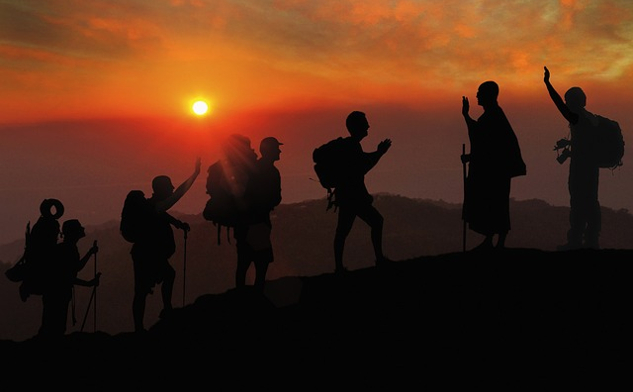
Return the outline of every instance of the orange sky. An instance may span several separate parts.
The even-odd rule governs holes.
[[[230,1],[212,0],[133,1],[119,2],[87,0],[6,0],[0,2],[0,70],[4,84],[0,96],[3,122],[20,122],[40,120],[132,116],[185,115],[189,101],[195,96],[208,97],[217,114],[283,106],[309,107],[330,102],[393,101],[414,104],[461,95],[486,78],[493,77],[508,90],[538,90],[542,67],[546,62],[561,85],[581,80],[587,83],[606,83],[613,86],[631,85],[633,5],[630,1],[426,1],[340,0],[308,1],[286,0]]]
[[[459,202],[461,181],[460,145],[467,142],[461,111],[461,95],[473,97],[479,84],[492,78],[501,86],[500,102],[517,133],[528,164],[528,176],[513,183],[513,197],[542,199],[566,206],[566,169],[556,165],[552,145],[565,135],[566,124],[549,100],[542,81],[543,64],[552,71],[552,82],[561,94],[572,85],[581,85],[588,94],[588,109],[617,119],[625,130],[625,141],[632,124],[633,5],[632,1],[517,1],[251,0],[133,0],[122,2],[87,0],[0,0],[0,132],[3,141],[0,154],[5,182],[0,188],[0,203],[10,208],[0,216],[4,233],[0,243],[21,235],[25,220],[34,219],[40,200],[58,194],[83,221],[98,223],[120,212],[121,193],[133,186],[147,186],[152,176],[164,172],[183,180],[193,167],[194,155],[202,155],[204,166],[213,159],[214,133],[240,131],[256,142],[272,133],[286,142],[279,165],[284,181],[284,202],[324,196],[311,180],[311,151],[315,146],[344,132],[343,119],[350,110],[366,110],[372,127],[364,148],[371,150],[382,138],[391,137],[395,147],[368,179],[370,190]],[[601,178],[601,201],[610,207],[633,209],[633,165],[627,163],[612,176],[608,171]],[[204,197],[200,181],[183,202],[183,210],[194,213]],[[189,108],[194,98],[208,99],[212,115],[196,120]],[[482,110],[474,106],[470,111],[475,118]]]

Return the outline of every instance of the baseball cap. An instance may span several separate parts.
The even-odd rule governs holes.
[[[262,149],[271,148],[276,148],[281,145],[283,145],[283,143],[279,142],[277,138],[273,137],[265,137],[260,143],[260,152]]]

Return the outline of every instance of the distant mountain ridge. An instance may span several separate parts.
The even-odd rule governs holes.
[[[395,261],[427,256],[448,254],[462,251],[463,225],[461,218],[461,205],[429,200],[413,199],[397,195],[377,194],[375,203],[385,217],[384,246],[386,254]],[[268,279],[273,280],[288,277],[315,276],[333,271],[332,241],[336,222],[336,214],[327,210],[325,198],[296,203],[280,205],[273,214],[273,241],[276,261],[269,268]],[[218,245],[216,228],[199,215],[180,215],[193,227],[188,237],[186,266],[184,258],[184,240],[181,231],[176,231],[177,251],[170,261],[177,272],[173,304],[178,307],[191,303],[201,296],[225,292],[234,287],[235,251],[233,240],[223,234]],[[85,252],[94,239],[99,240],[98,270],[103,273],[98,293],[98,329],[113,334],[133,330],[131,317],[132,281],[132,265],[129,253],[131,245],[123,240],[118,232],[118,221],[110,221],[98,226],[87,227],[87,237],[79,243],[80,251]],[[569,208],[556,207],[539,200],[512,201],[511,205],[512,228],[507,241],[507,247],[552,251],[565,240]],[[39,326],[41,306],[39,297],[33,297],[22,303],[18,295],[18,285],[3,277],[0,281],[0,313],[14,315],[4,319],[0,326],[0,338],[20,341],[34,336]],[[633,217],[628,211],[603,208],[603,233],[600,244],[606,249],[633,249]],[[345,263],[351,271],[374,266],[367,225],[358,219],[346,244]],[[5,269],[22,254],[23,242],[17,241],[0,247],[0,258]],[[81,325],[90,295],[90,289],[76,288],[76,313]],[[159,292],[147,298],[147,326],[157,322],[160,308]],[[467,230],[466,234],[467,250],[481,242],[481,237]],[[81,274],[88,278],[93,272],[92,259]],[[69,327],[69,332],[78,330],[80,325]]]

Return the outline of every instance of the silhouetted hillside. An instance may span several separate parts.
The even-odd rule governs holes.
[[[461,219],[461,206],[440,201],[421,200],[392,195],[376,195],[376,204],[385,217],[384,251],[394,260],[404,260],[418,257],[448,254],[462,251],[463,223]],[[274,226],[272,236],[276,260],[269,268],[268,278],[272,280],[288,277],[315,276],[331,272],[334,268],[332,242],[336,221],[336,213],[325,210],[326,200],[321,199],[292,204],[281,204],[272,216]],[[189,222],[192,228],[187,241],[187,258],[185,266],[182,232],[176,231],[177,251],[171,261],[177,272],[174,294],[174,306],[179,307],[205,295],[223,293],[233,287],[236,255],[233,240],[229,243],[223,230],[218,246],[216,228],[199,215],[187,215],[180,218]],[[96,238],[100,248],[97,260],[97,269],[103,273],[97,293],[97,330],[112,334],[133,331],[131,307],[133,285],[132,264],[129,252],[131,245],[123,240],[118,231],[118,221],[111,221],[97,227],[87,227],[87,237],[79,242],[80,251],[85,252]],[[565,242],[568,208],[552,206],[540,200],[512,201],[512,228],[507,241],[508,247],[553,251],[557,245]],[[0,314],[7,315],[0,323],[0,339],[22,341],[35,335],[40,323],[41,297],[31,297],[24,303],[18,297],[18,285],[3,277],[0,281]],[[607,249],[633,249],[633,216],[626,211],[614,211],[603,207],[603,233],[600,244]],[[351,271],[373,266],[373,258],[367,226],[358,219],[346,244],[345,263]],[[79,331],[86,313],[91,292],[89,288],[77,287],[76,292],[76,326],[69,325],[69,332]],[[152,325],[158,320],[161,304],[158,292],[147,298],[146,326]],[[13,263],[22,253],[23,241],[0,246],[0,260]],[[467,230],[467,250],[481,242],[481,237]],[[91,277],[94,267],[92,259],[82,273],[82,277]],[[93,316],[89,315],[84,331],[94,331]]]
[[[160,320],[144,334],[75,332],[54,343],[31,339],[22,342],[0,341],[3,355],[11,361],[3,367],[10,378],[25,381],[24,390],[64,386],[64,390],[163,390],[222,389],[239,390],[247,385],[307,389],[328,385],[398,389],[416,386],[465,387],[500,387],[510,391],[526,385],[542,389],[544,369],[562,378],[566,387],[581,379],[566,379],[562,370],[573,366],[587,371],[607,362],[613,371],[631,360],[633,318],[629,310],[633,288],[629,281],[633,271],[631,250],[590,250],[555,252],[519,248],[487,253],[460,252],[402,260],[385,269],[361,268],[341,277],[329,273],[312,276],[289,276],[270,281],[265,296],[231,290],[220,294],[203,294],[165,320]]]

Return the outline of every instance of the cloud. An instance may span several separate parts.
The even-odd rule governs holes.
[[[113,92],[112,85],[118,83],[117,93],[131,96],[143,92],[165,97],[196,86],[213,86],[226,100],[239,104],[240,100],[263,104],[285,99],[295,102],[299,95],[349,97],[362,95],[372,99],[412,98],[433,91],[462,91],[490,78],[522,88],[540,89],[542,66],[547,65],[562,78],[626,82],[630,79],[632,56],[629,49],[633,43],[633,3],[627,0],[601,1],[547,1],[499,0],[475,1],[445,0],[325,0],[315,1],[293,0],[172,0],[167,2],[86,0],[10,0],[0,3],[0,50],[7,55],[0,63],[0,72],[11,74],[27,72],[32,76],[15,79],[15,84],[40,77],[61,79],[73,91],[91,89],[102,95]],[[78,87],[69,86],[76,78]]]

